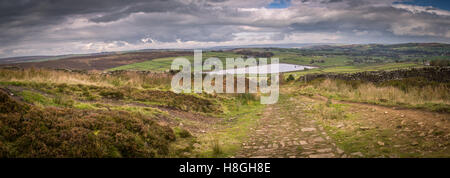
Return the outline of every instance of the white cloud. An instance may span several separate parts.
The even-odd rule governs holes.
[[[370,1],[364,0],[345,0],[334,3],[326,0],[292,1],[292,7],[281,9],[269,9],[264,7],[272,1],[244,1],[240,0],[226,1],[173,1],[171,6],[157,7],[158,3],[149,5],[142,9],[138,6],[133,6],[132,10],[121,13],[107,11],[65,15],[63,19],[49,24],[25,27],[10,24],[0,26],[0,36],[4,39],[0,45],[0,57],[24,55],[49,55],[71,53],[84,53],[152,48],[187,48],[232,45],[283,43],[354,43],[427,41],[450,42],[450,26],[449,11],[427,7],[408,5],[392,4],[393,0]],[[30,21],[37,20],[40,16],[35,16]],[[125,6],[118,9],[126,9]],[[22,20],[19,24],[26,22]]]

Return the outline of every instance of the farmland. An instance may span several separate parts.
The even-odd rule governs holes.
[[[297,79],[308,74],[344,74],[371,71],[395,71],[399,69],[422,68],[439,71],[441,67],[424,65],[436,60],[449,60],[449,44],[427,44],[367,45],[318,46],[300,49],[288,48],[256,48],[221,50],[208,50],[203,53],[203,58],[216,57],[223,61],[228,57],[257,57],[249,55],[272,55],[283,63],[309,65],[318,68],[302,71],[284,73],[281,81],[279,102],[272,105],[264,105],[259,102],[260,93],[225,94],[221,93],[175,93],[171,91],[172,73],[168,71],[174,58],[183,57],[193,61],[193,53],[184,51],[168,51],[113,53],[91,56],[81,56],[50,60],[1,64],[0,73],[0,157],[219,157],[343,157],[449,157],[450,102],[449,83],[433,81],[426,78],[401,78],[378,83],[362,80],[346,80],[319,78],[307,82]]]

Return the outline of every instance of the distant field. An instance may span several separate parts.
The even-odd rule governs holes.
[[[334,73],[353,73],[367,71],[389,70],[394,70],[407,68],[418,67],[424,67],[423,65],[415,63],[386,63],[384,64],[380,64],[370,65],[366,64],[364,65],[342,66],[332,67],[322,68],[318,68],[304,71],[290,72],[285,74],[285,78],[286,77],[292,74],[295,78],[308,74],[327,73],[333,72]]]
[[[189,55],[191,56],[168,57],[160,58],[147,61],[129,64],[109,69],[110,71],[119,70],[145,70],[159,72],[170,70],[171,66],[173,60],[180,57],[183,57],[189,60],[192,64],[194,59],[193,55]],[[232,53],[230,52],[207,52],[203,53],[203,60],[205,60],[211,57],[214,57],[219,58],[225,65],[225,62],[224,62],[226,58],[232,58],[241,57],[241,55]]]
[[[41,62],[28,62],[9,64],[1,64],[0,67],[4,67],[8,66],[24,68],[29,68],[33,67],[38,68],[68,69],[79,70],[104,70],[124,65],[136,63],[158,58],[173,56],[182,56],[191,55],[191,52],[135,52],[133,53],[114,54],[110,54],[91,56],[83,56],[73,57],[61,59],[40,61]]]

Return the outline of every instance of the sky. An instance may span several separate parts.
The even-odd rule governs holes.
[[[446,0],[126,0],[1,0],[0,5],[0,57],[73,54],[146,49],[189,48],[204,48],[216,46],[248,45],[257,44],[311,43],[330,43],[347,44],[427,42],[450,43],[450,1]]]

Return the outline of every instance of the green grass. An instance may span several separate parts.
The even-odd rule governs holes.
[[[109,69],[110,71],[119,70],[145,70],[158,72],[162,72],[170,70],[171,66],[173,60],[177,58],[184,58],[188,59],[193,65],[194,57],[192,56],[182,56],[178,57],[172,57],[160,58],[147,61],[125,65]],[[202,57],[203,61],[211,57],[214,57],[219,58],[225,65],[225,59],[228,58],[234,58],[242,56],[240,55],[228,52],[204,52]]]
[[[198,140],[203,143],[199,150],[197,150],[197,157],[229,157],[235,155],[236,152],[240,150],[242,142],[247,138],[250,131],[250,128],[255,126],[256,122],[260,117],[265,105],[259,104],[259,101],[255,101],[242,104],[242,101],[224,101],[223,105],[224,104],[227,109],[225,115],[221,116],[229,120],[219,127],[223,127],[219,131],[205,134],[198,137]]]

